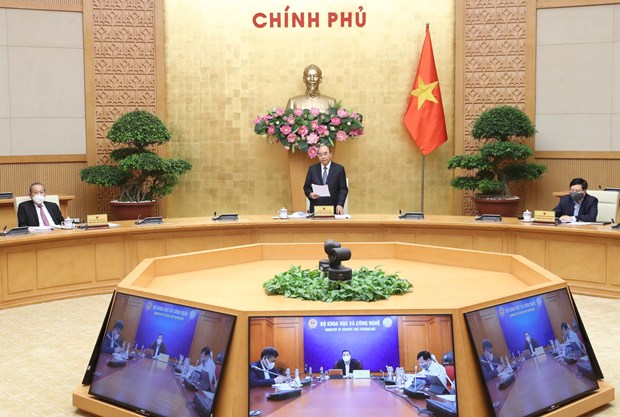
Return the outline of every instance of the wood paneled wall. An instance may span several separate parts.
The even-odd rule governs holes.
[[[138,2],[127,0],[109,2],[90,0],[0,0],[0,7],[29,9],[83,12],[84,40],[84,65],[87,155],[53,155],[42,157],[7,157],[0,159],[0,191],[12,191],[19,196],[26,182],[42,181],[51,193],[75,195],[76,199],[69,205],[69,215],[84,218],[86,213],[107,212],[109,200],[117,194],[116,190],[84,185],[79,178],[79,171],[88,164],[108,163],[108,153],[114,148],[106,137],[110,125],[123,113],[138,108],[148,110],[165,119],[165,110],[163,50],[163,0],[146,0]],[[165,200],[159,203],[159,212],[165,212]],[[74,161],[73,167],[62,166]]]
[[[44,183],[47,194],[54,194],[75,195],[75,199],[69,202],[68,216],[73,217],[86,218],[86,203],[88,186],[79,179],[79,171],[86,166],[86,162],[63,162],[61,163],[38,163],[32,164],[10,163],[1,165],[0,186],[0,191],[12,191],[15,196],[28,195],[28,191],[31,184],[39,181]]]
[[[400,364],[393,364],[404,366],[407,372],[412,372],[418,364],[417,355],[421,350],[427,350],[436,355],[437,361],[441,363],[443,354],[453,350],[453,343],[451,319],[450,315],[436,316],[428,316],[413,315],[398,317],[398,329],[400,360]],[[279,352],[278,362],[291,369],[304,369],[304,354],[303,317],[263,317],[250,319],[250,361],[259,360],[261,351],[265,346],[274,346]],[[339,358],[327,358],[335,361]],[[364,363],[363,358],[358,358]],[[379,370],[370,370],[375,372]]]

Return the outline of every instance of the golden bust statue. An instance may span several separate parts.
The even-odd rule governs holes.
[[[319,93],[319,85],[322,79],[322,71],[318,66],[311,64],[304,69],[303,74],[303,80],[306,86],[306,90],[305,94],[296,96],[289,99],[286,107],[292,109],[300,108],[305,109],[316,108],[322,111],[326,111],[327,109],[336,105],[336,100],[333,98]]]

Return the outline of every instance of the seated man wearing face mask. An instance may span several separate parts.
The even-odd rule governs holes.
[[[156,340],[151,344],[150,349],[153,350],[153,357],[156,358],[160,353],[165,354],[167,353],[167,349],[165,343],[163,343],[163,334],[159,333]]]
[[[202,348],[200,356],[200,363],[197,370],[208,373],[208,380],[203,376],[201,376],[201,388],[204,390],[214,391],[213,390],[215,383],[216,366],[213,360],[213,354],[211,348],[207,346]]]
[[[31,185],[29,193],[31,200],[22,202],[18,207],[17,217],[18,217],[18,227],[31,226],[45,226],[60,225],[64,219],[59,207],[55,203],[44,201],[45,197],[45,189],[43,184],[36,182]]]
[[[529,350],[530,354],[530,355],[534,355],[535,351],[535,349],[539,347],[539,343],[535,339],[530,336],[529,332],[525,331],[524,333],[525,339],[525,341],[523,351]]]
[[[447,383],[448,377],[444,366],[438,363],[434,355],[427,351],[420,351],[417,356],[418,361],[422,370],[418,375],[421,376],[428,375],[432,375],[437,376],[443,385],[447,388]]]
[[[595,222],[598,214],[598,199],[588,194],[587,195],[588,182],[581,178],[575,178],[570,182],[569,189],[569,195],[561,197],[559,203],[554,209],[556,218],[558,218],[563,222],[574,222],[578,221],[585,222]]]
[[[352,377],[352,370],[363,370],[362,364],[359,360],[352,358],[349,350],[342,350],[342,358],[337,361],[334,366],[334,369],[342,369],[344,377]]]
[[[274,384],[284,383],[285,377],[276,373],[274,369],[277,358],[279,355],[277,351],[274,347],[265,347],[261,353],[261,359],[258,361],[250,363],[249,375],[250,381],[250,388],[270,386]]]
[[[490,340],[484,339],[482,342],[483,353],[480,359],[482,369],[485,381],[489,381],[491,379],[495,377],[501,372],[502,372],[504,367],[500,363],[494,356],[493,351],[493,346]]]
[[[117,353],[122,351],[124,342],[121,336],[121,332],[125,326],[121,320],[117,320],[117,321],[114,325],[113,329],[106,333],[101,350],[105,353]]]

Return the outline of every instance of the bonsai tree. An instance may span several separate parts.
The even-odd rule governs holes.
[[[112,142],[127,145],[110,152],[110,158],[117,164],[90,166],[80,171],[80,178],[85,182],[106,187],[120,187],[119,201],[128,202],[153,201],[169,194],[178,183],[180,176],[193,168],[190,163],[181,159],[161,157],[154,152],[152,145],[158,145],[168,142],[171,138],[171,134],[160,119],[147,111],[136,110],[123,115],[112,125],[107,136]]]
[[[526,114],[518,108],[510,106],[500,106],[488,110],[482,113],[475,122],[472,131],[473,138],[484,142],[476,154],[462,155],[455,155],[448,160],[448,169],[455,169],[460,168],[470,172],[470,174],[456,177],[451,180],[451,185],[458,189],[477,191],[479,197],[509,198],[513,197],[509,187],[509,183],[522,180],[532,180],[540,178],[547,168],[545,165],[525,162],[533,153],[530,147],[524,144],[524,140],[533,136],[536,131],[534,126]]]

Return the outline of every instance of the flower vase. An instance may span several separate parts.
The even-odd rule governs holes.
[[[319,163],[318,158],[309,158],[306,152],[298,151],[293,154],[289,152],[288,157],[289,171],[290,187],[291,185],[292,212],[297,212],[299,211],[306,212],[307,208],[307,200],[303,188],[309,166]],[[331,147],[331,152],[333,157],[335,151],[335,147]]]

